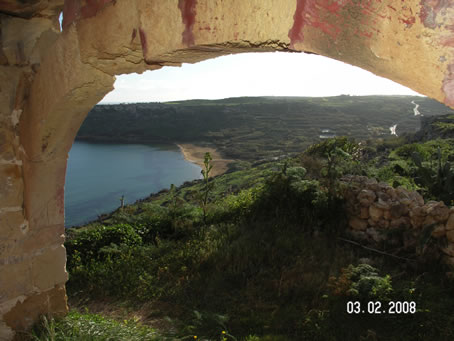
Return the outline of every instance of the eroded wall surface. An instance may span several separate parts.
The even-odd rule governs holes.
[[[319,54],[353,64],[400,83],[454,107],[454,2],[437,0],[248,0],[34,0],[30,1],[2,0],[0,7],[0,340],[11,340],[17,331],[28,329],[42,313],[65,313],[67,309],[64,285],[66,280],[64,240],[64,186],[67,155],[79,127],[89,110],[113,88],[114,75],[179,65],[183,62],[195,62],[231,53],[270,51],[302,51]],[[62,33],[57,17],[64,12]],[[293,75],[283,75],[283,82]]]

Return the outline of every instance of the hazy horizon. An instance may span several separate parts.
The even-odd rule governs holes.
[[[106,105],[129,104],[163,103],[161,104],[179,102],[194,101],[217,101],[230,99],[241,98],[325,98],[345,96],[352,97],[369,97],[374,96],[397,97],[404,97],[402,96],[411,97],[428,97],[417,93],[415,94],[382,94],[360,95],[348,95],[344,94],[328,96],[240,96],[220,98],[212,99],[196,98],[180,100],[161,101],[152,101],[130,102],[101,102],[97,105]]]

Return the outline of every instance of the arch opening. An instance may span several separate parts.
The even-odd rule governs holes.
[[[357,68],[321,56],[278,53],[267,53],[233,55],[193,64],[185,64],[180,68],[166,67],[161,70],[117,77],[114,90],[105,96],[98,107],[92,110],[76,137],[76,144],[70,154],[65,189],[65,227],[82,224],[118,208],[123,196],[130,204],[174,183],[178,185],[185,181],[196,179],[200,176],[200,170],[194,170],[189,178],[167,182],[165,186],[145,174],[155,171],[147,160],[154,157],[151,151],[146,157],[142,146],[133,144],[144,143],[153,148],[164,148],[170,152],[175,144],[202,144],[221,150],[227,161],[220,155],[216,155],[216,165],[222,165],[219,170],[215,166],[214,173],[220,174],[228,170],[228,166],[233,160],[251,162],[266,158],[277,157],[288,152],[297,153],[298,141],[308,128],[312,132],[301,142],[300,151],[321,137],[350,134],[353,138],[363,138],[388,134],[387,128],[396,120],[387,118],[382,122],[372,122],[371,118],[364,117],[348,132],[345,121],[336,122],[333,117],[325,114],[305,119],[305,126],[295,131],[287,126],[288,136],[278,135],[263,140],[255,147],[267,153],[245,153],[246,148],[231,140],[219,138],[229,129],[236,130],[253,129],[256,134],[269,135],[268,129],[278,124],[281,116],[286,116],[290,120],[297,119],[297,113],[306,109],[290,107],[297,103],[292,103],[270,115],[267,109],[253,108],[257,113],[255,120],[267,120],[270,124],[251,127],[252,122],[246,122],[247,109],[241,106],[242,99],[236,97],[260,97],[264,99],[263,107],[272,105],[271,98],[276,97],[276,106],[285,106],[282,100],[286,96],[291,103],[291,97],[316,97],[382,95],[416,95],[417,93]],[[226,103],[221,102],[210,107],[212,113],[199,118],[194,111],[178,112],[178,107],[185,107],[184,100],[218,100],[230,98],[232,107],[241,108],[242,115],[230,114],[226,118]],[[123,156],[137,163],[136,173],[126,169],[115,171],[116,157]],[[269,142],[284,140],[293,147],[285,152],[281,146],[273,153],[269,153]],[[410,131],[418,125],[417,120],[399,119],[399,131]],[[147,182],[141,185],[129,182],[137,176]],[[166,179],[164,169],[158,162],[156,171]],[[127,142],[128,146],[118,146],[118,152],[112,144]],[[127,155],[119,150],[127,147],[133,155]],[[210,115],[216,115],[217,124],[210,123]],[[84,158],[83,151],[99,156]],[[366,135],[363,131],[374,131],[376,135]],[[332,120],[331,124],[322,125],[324,120]],[[188,136],[187,130],[199,132]],[[98,168],[107,170],[102,176]],[[242,144],[254,141],[245,138]],[[281,65],[269,70],[269,65]],[[202,131],[197,125],[207,125]],[[103,156],[99,155],[100,150],[107,153]],[[110,163],[110,167],[97,160]],[[243,121],[235,126],[235,120]],[[126,161],[131,168],[136,166]],[[188,168],[181,163],[182,170]],[[210,102],[206,101],[204,106],[209,106]],[[110,181],[109,177],[118,178]]]

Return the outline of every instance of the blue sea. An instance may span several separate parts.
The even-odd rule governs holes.
[[[66,177],[65,192],[65,226],[68,227],[82,224],[95,219],[101,214],[111,212],[120,206],[120,198],[124,194],[126,204],[130,204],[162,189],[169,188],[172,183],[177,186],[187,181],[201,178],[200,167],[185,160],[178,147],[173,145],[93,143],[75,141],[69,154]]]

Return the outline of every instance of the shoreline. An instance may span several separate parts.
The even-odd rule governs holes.
[[[179,148],[185,159],[187,161],[195,164],[202,168],[204,167],[204,156],[206,152],[209,152],[212,157],[211,163],[213,166],[211,172],[211,177],[224,174],[228,169],[229,164],[236,160],[230,159],[224,159],[215,147],[204,147],[189,143],[178,143],[170,141],[166,141],[150,139],[142,139],[135,137],[126,137],[126,138],[99,136],[95,137],[81,136],[76,136],[75,141],[83,142],[96,143],[128,144],[147,144],[152,143],[152,144],[175,145]]]
[[[186,161],[193,163],[197,165],[203,169],[204,165],[204,157],[206,152],[209,152],[212,158],[211,165],[212,163],[213,167],[210,173],[211,177],[224,174],[228,169],[228,165],[235,161],[230,159],[224,159],[216,149],[212,147],[207,147],[197,146],[193,144],[180,144],[176,143],[182,153]]]

